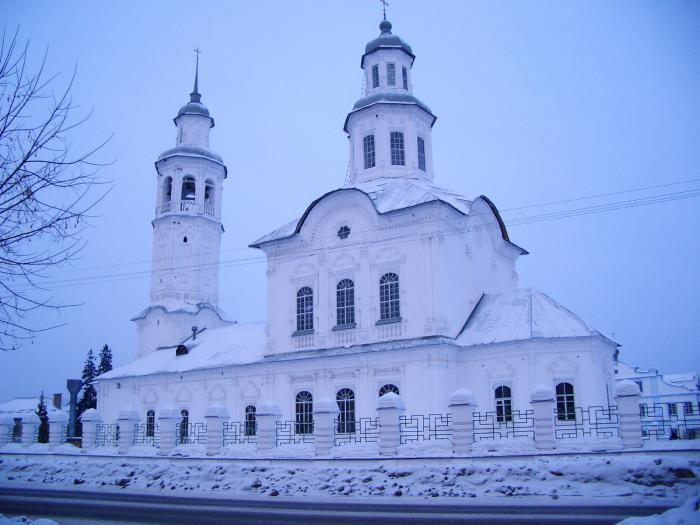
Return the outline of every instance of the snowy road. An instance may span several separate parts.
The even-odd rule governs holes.
[[[204,523],[208,525],[225,524],[328,524],[338,525],[376,522],[401,524],[420,523],[455,524],[475,523],[542,524],[613,524],[629,516],[642,516],[667,510],[666,506],[576,505],[561,504],[543,505],[509,504],[505,505],[406,503],[390,503],[365,500],[361,502],[344,501],[311,501],[307,498],[289,499],[232,499],[107,492],[56,490],[0,487],[0,511],[6,515],[22,514],[49,517],[63,523],[85,523],[100,520],[111,523],[187,524]]]

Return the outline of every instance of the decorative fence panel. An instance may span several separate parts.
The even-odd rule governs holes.
[[[377,443],[379,440],[379,423],[378,418],[361,418],[356,421],[340,421],[336,419],[334,422],[334,445],[339,446],[357,443]]]
[[[451,421],[451,414],[430,414],[426,415],[418,414],[419,415],[400,416],[400,444],[430,440],[446,440],[450,439],[452,435]]]
[[[222,436],[223,441],[222,442],[223,446],[239,444],[253,443],[257,443],[257,422],[244,422],[236,421],[234,422],[224,422]]]
[[[640,413],[642,424],[642,438],[647,440],[654,439],[697,439],[700,435],[700,412],[696,406],[692,405],[688,407],[683,405],[662,403],[654,403],[652,404],[640,404]],[[675,406],[675,413],[671,412],[670,406]]]
[[[494,411],[478,412],[473,412],[473,429],[474,441],[508,439],[523,437],[528,437],[534,440],[534,410],[513,410],[503,413],[498,413]]]
[[[314,435],[311,433],[296,433],[297,430],[302,430],[308,428],[303,424],[298,424],[294,421],[277,421],[276,432],[276,446],[289,444],[312,443],[314,442]]]
[[[618,410],[616,406],[591,406],[587,408],[575,407],[573,412],[569,411],[563,412],[554,411],[555,435],[555,439],[571,439],[584,437],[603,438],[619,437],[619,427]]]
[[[156,424],[150,425],[143,423],[136,423],[134,426],[134,432],[133,445],[148,445],[158,447],[160,444],[160,426]]]
[[[111,424],[97,423],[95,429],[95,445],[98,447],[114,447],[118,446],[120,437],[120,429],[118,424]]]
[[[185,444],[195,444],[206,445],[206,433],[207,429],[205,423],[190,423],[186,425],[180,424],[179,423],[176,429],[176,442],[178,445]]]

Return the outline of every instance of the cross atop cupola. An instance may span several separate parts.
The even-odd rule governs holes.
[[[194,50],[196,57],[196,64],[193,90],[190,94],[190,101],[180,109],[174,121],[178,129],[177,134],[177,145],[183,144],[207,148],[209,147],[209,132],[210,128],[214,127],[214,120],[210,115],[208,108],[202,104],[198,83],[198,71],[200,50],[197,46]]]

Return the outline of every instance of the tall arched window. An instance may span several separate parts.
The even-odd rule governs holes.
[[[167,202],[171,201],[172,197],[172,178],[168,176],[164,179],[163,186],[163,202]]]
[[[567,382],[563,382],[556,385],[557,416],[559,420],[576,420],[575,408],[574,389],[572,384]]]
[[[297,331],[300,332],[313,330],[313,290],[309,287],[304,286],[297,291]]]
[[[179,443],[186,443],[188,439],[189,433],[189,415],[188,410],[184,409],[181,412],[181,419],[179,431]]]
[[[512,400],[510,387],[506,386],[500,386],[495,389],[496,413],[498,422],[512,422]]]
[[[343,388],[338,391],[336,395],[336,399],[339,409],[337,429],[338,433],[355,433],[355,398],[353,390],[347,388]]]
[[[146,416],[146,420],[145,437],[154,437],[155,429],[155,410],[148,410]]]
[[[396,320],[400,319],[399,277],[394,273],[386,273],[380,279],[380,284],[379,288],[380,296],[380,320]]]
[[[381,397],[387,393],[391,392],[392,393],[399,395],[399,388],[393,384],[384,384],[379,390],[379,397]]]
[[[245,436],[256,436],[256,407],[253,405],[248,405],[245,409]]]
[[[348,279],[344,279],[337,283],[336,295],[337,309],[337,320],[336,324],[339,326],[354,325],[355,321],[354,308],[354,284],[352,280]]]
[[[391,132],[390,135],[391,161],[391,165],[405,165],[404,137],[404,134],[401,132]]]
[[[185,176],[182,181],[181,196],[181,200],[190,200],[194,201],[196,197],[196,185],[194,177],[190,176]]]
[[[295,418],[295,434],[313,434],[313,396],[307,391],[301,391],[296,395]]]

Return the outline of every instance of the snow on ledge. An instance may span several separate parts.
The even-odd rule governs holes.
[[[635,382],[631,380],[626,379],[617,382],[615,389],[616,396],[624,397],[631,396],[636,396],[640,395],[639,387]]]
[[[532,390],[531,395],[531,401],[549,401],[555,399],[554,393],[551,388],[545,385],[538,385]]]

